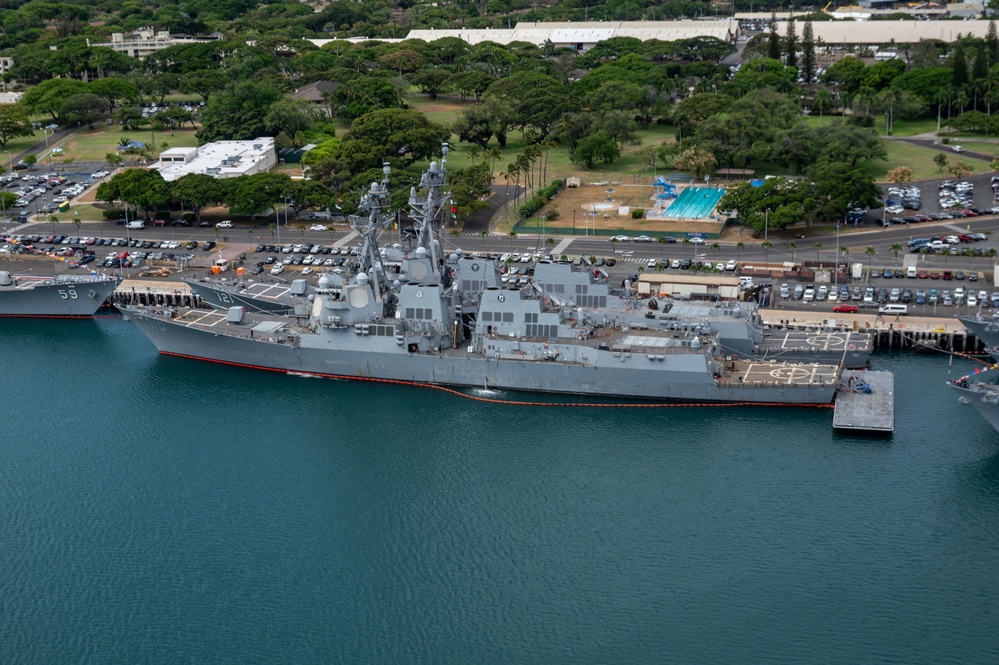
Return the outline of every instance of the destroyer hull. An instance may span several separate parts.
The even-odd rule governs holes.
[[[84,282],[23,284],[18,286],[0,288],[0,317],[76,318],[88,318],[94,315],[113,293],[117,285],[117,280],[110,279],[102,281]]]
[[[958,317],[959,321],[963,324],[967,331],[978,339],[987,347],[991,348],[999,345],[999,320],[984,320],[980,321],[974,318],[964,317]]]
[[[994,386],[990,389],[978,387],[963,387],[951,382],[948,384],[965,404],[969,404],[999,432],[999,386]]]
[[[184,280],[195,294],[212,307],[220,309],[227,309],[234,306],[242,306],[248,311],[279,315],[289,315],[294,313],[294,304],[256,297],[248,293],[241,292],[237,289],[193,280]]]
[[[409,353],[404,350],[338,348],[322,335],[302,336],[300,343],[215,333],[136,310],[126,309],[130,317],[162,354],[265,370],[338,378],[426,385],[481,388],[622,398],[657,402],[668,401],[718,403],[802,405],[831,404],[837,382],[791,383],[714,379],[706,369],[703,357],[697,354],[651,362],[641,357],[612,357],[608,351],[593,357],[593,364],[488,356],[454,349],[446,353]]]

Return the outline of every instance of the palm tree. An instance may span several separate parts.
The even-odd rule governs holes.
[[[768,254],[769,250],[773,247],[773,243],[769,240],[765,240],[761,245],[764,253],[764,263],[768,265]]]
[[[711,245],[711,249],[715,251],[716,255],[718,254],[721,248],[721,247],[720,243],[716,242]]]
[[[507,233],[508,236],[511,240],[511,249],[513,248],[513,244],[515,239],[516,239],[517,235],[516,231],[512,230]]]
[[[872,246],[867,246],[865,250],[865,254],[868,258],[868,276],[870,277],[871,262],[871,258],[876,254],[876,249]]]
[[[816,251],[817,262],[821,265],[820,252],[824,245],[820,242],[814,242],[813,247]]]
[[[682,243],[684,246],[685,252],[685,256],[686,256],[688,252],[688,248],[690,247],[691,243],[689,238],[685,237],[682,241]]]
[[[491,173],[495,173],[495,162],[502,157],[502,150],[497,146],[490,146],[483,151],[482,156],[491,160]]]
[[[270,231],[272,237],[272,241],[274,238],[274,234],[277,227],[277,225],[273,222],[268,224],[268,228]]]
[[[664,245],[668,243],[668,239],[664,236],[656,236],[656,243],[660,245],[660,251],[662,257],[663,255]]]
[[[485,230],[480,230],[479,234],[481,239],[482,239],[483,247],[484,249],[484,246],[485,240],[489,233]]]
[[[741,264],[741,253],[745,246],[744,242],[740,241],[736,244],[737,252],[739,257],[739,261]]]
[[[551,237],[547,237],[545,240],[545,244],[549,254],[550,254],[552,249],[556,243],[555,239]]]
[[[895,261],[897,266],[898,260],[898,256],[899,252],[903,249],[902,245],[899,243],[895,243],[889,246],[889,250],[893,252],[895,256]]]
[[[307,228],[305,224],[304,223],[300,223],[295,226],[300,233],[301,238],[304,242],[304,233],[306,232]]]
[[[792,263],[796,263],[795,257],[796,243],[793,241],[789,241],[787,244],[787,248],[792,254]]]
[[[819,110],[820,116],[819,127],[822,128],[823,112],[832,108],[834,103],[834,100],[831,94],[825,90],[819,90],[815,95],[813,102],[814,107]]]
[[[475,165],[476,159],[479,157],[483,150],[476,144],[470,144],[464,148],[464,152],[470,158],[473,168]]]

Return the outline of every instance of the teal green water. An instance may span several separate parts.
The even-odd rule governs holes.
[[[427,390],[291,377],[157,356],[152,346],[125,321],[109,319],[94,322],[4,321],[0,326],[4,387],[0,459],[0,663],[787,663],[999,663],[999,435],[944,387],[948,364],[939,358],[905,355],[876,358],[875,366],[896,372],[897,432],[890,440],[835,435],[829,410],[740,408],[635,410],[522,408],[482,404]]]

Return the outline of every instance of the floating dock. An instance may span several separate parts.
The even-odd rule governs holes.
[[[892,433],[894,426],[894,382],[893,373],[864,370],[843,370],[835,404],[833,424],[835,429],[884,433]]]

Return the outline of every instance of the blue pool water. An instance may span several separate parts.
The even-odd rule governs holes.
[[[688,187],[682,191],[676,200],[666,210],[663,216],[669,218],[707,218],[711,213],[725,192],[724,188],[704,187]]]

